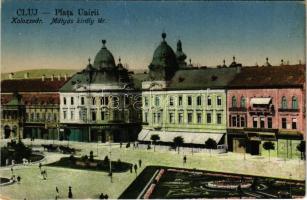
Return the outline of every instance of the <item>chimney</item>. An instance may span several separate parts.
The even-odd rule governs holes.
[[[29,77],[29,72],[25,72],[27,73],[24,73],[24,79],[28,79]]]
[[[61,80],[61,78],[60,74],[57,76],[59,81]]]
[[[43,74],[42,77],[42,81],[45,81],[45,74]]]
[[[54,81],[54,74],[52,74],[51,77],[51,81]]]
[[[67,74],[64,74],[64,79],[66,82],[67,78]]]
[[[14,73],[10,73],[9,75],[9,79],[11,79],[11,81],[14,77]]]

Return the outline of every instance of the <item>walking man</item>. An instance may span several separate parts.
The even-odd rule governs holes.
[[[59,190],[57,186],[56,187],[56,195],[55,199],[57,200],[59,197]]]
[[[73,198],[72,189],[71,191],[72,187],[70,185],[69,187],[68,198],[71,198],[69,199]]]
[[[140,159],[139,159],[139,166],[140,168],[142,164],[142,160]]]
[[[39,168],[41,172],[41,170],[42,164],[40,163],[39,162]]]
[[[187,159],[186,155],[184,155],[183,159],[184,165],[186,163]]]

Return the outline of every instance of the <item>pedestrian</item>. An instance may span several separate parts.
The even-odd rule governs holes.
[[[12,166],[11,168],[11,170],[12,176],[14,174],[14,170]]]
[[[21,179],[21,177],[19,175],[17,178],[17,182],[20,183]]]
[[[140,168],[142,164],[142,160],[140,159],[139,159],[139,166]]]
[[[183,159],[184,165],[186,163],[187,159],[186,155],[184,155]]]
[[[104,194],[102,192],[99,197],[99,199],[104,199]]]
[[[39,168],[41,172],[41,170],[42,164],[40,163],[39,162]]]
[[[137,173],[137,164],[135,164],[134,167],[135,173]]]
[[[72,189],[71,191],[72,187],[70,185],[69,187],[68,198],[71,198],[69,199],[73,198]]]
[[[55,199],[57,200],[59,197],[59,190],[57,186],[56,187],[56,194]]]
[[[9,164],[9,159],[6,159],[6,166],[10,165]]]
[[[108,195],[106,194],[104,197],[104,199],[108,199]]]
[[[122,148],[122,142],[120,142],[120,148]]]
[[[46,180],[46,171],[44,170],[40,172],[42,173],[41,174],[44,180]]]
[[[130,165],[130,173],[134,172],[133,171],[133,165]]]

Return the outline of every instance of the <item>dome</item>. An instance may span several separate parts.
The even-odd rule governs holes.
[[[103,46],[100,50],[96,55],[96,56],[94,60],[94,68],[99,69],[103,68],[107,68],[116,67],[115,65],[115,61],[113,56],[111,52],[107,49],[105,45],[106,41],[107,40],[102,40]]]
[[[164,34],[163,32],[162,35],[163,40],[159,46],[158,46],[154,52],[153,57],[151,64],[153,67],[157,66],[166,68],[171,67],[176,68],[177,66],[176,55],[173,50],[167,43],[165,40],[166,36],[165,32]]]

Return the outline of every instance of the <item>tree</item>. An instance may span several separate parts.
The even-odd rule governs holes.
[[[184,139],[180,136],[178,136],[174,138],[173,141],[175,145],[178,149],[178,155],[179,153],[179,147],[184,143]]]
[[[297,145],[297,149],[301,154],[301,158],[302,160],[305,159],[305,150],[306,146],[305,148],[306,144],[305,141],[301,141],[300,144]]]
[[[152,137],[150,138],[152,141],[154,145],[154,152],[155,150],[155,146],[157,141],[160,140],[160,136],[158,134],[154,134],[150,136]]]
[[[269,162],[270,160],[270,150],[274,150],[275,148],[275,146],[273,142],[268,141],[263,143],[263,147],[264,149],[269,151]]]
[[[71,132],[71,130],[70,129],[66,129],[66,137],[68,142],[67,146],[69,147],[69,139]]]
[[[210,150],[210,157],[211,155],[211,151],[212,149],[216,149],[217,148],[217,144],[216,141],[211,138],[208,138],[206,142],[205,140],[205,148],[211,149]]]
[[[94,157],[93,159],[94,155],[93,157],[93,151],[90,151],[90,158],[89,158],[91,162],[94,161]]]

